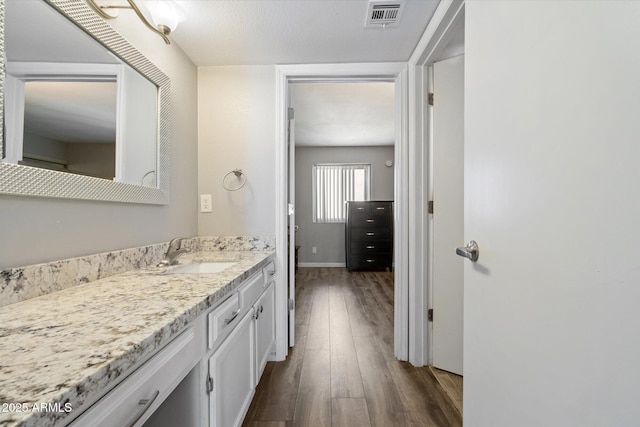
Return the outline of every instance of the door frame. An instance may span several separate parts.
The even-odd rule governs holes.
[[[409,246],[409,195],[407,97],[407,63],[352,63],[350,64],[318,64],[280,65],[276,66],[276,261],[277,280],[276,297],[276,360],[284,360],[288,352],[287,251],[287,202],[288,167],[287,140],[287,109],[289,105],[289,82],[320,82],[324,81],[341,82],[389,81],[395,83],[395,92],[394,109],[395,113],[394,180],[394,262],[394,355],[401,360],[408,360],[409,352]]]
[[[424,366],[433,362],[432,344],[432,326],[427,320],[427,313],[432,303],[433,283],[431,274],[433,257],[431,219],[428,214],[427,205],[433,190],[432,185],[430,165],[431,157],[431,112],[425,95],[433,89],[433,79],[432,66],[464,20],[464,0],[442,0],[436,10],[408,63],[408,110],[409,138],[408,153],[411,160],[409,181],[412,185],[409,197],[409,224],[412,230],[409,242],[409,303],[408,311],[410,328],[409,343],[409,361],[415,366]]]

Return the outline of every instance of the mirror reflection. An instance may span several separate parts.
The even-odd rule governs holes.
[[[3,162],[90,176],[131,184],[157,188],[158,152],[158,87],[125,63],[44,1],[6,0],[5,7],[5,137],[3,144]],[[33,29],[46,29],[46,33]]]
[[[115,81],[73,81],[27,81],[24,86],[24,125],[22,157],[18,164],[109,179],[115,178],[116,117],[117,85]]]

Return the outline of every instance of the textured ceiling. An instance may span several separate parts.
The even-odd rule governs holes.
[[[368,6],[368,0],[222,0],[194,1],[178,1],[185,11],[185,19],[171,37],[198,66],[219,65],[248,65],[314,63],[379,62],[405,61],[409,58],[437,7],[438,0],[407,0],[398,28],[365,28],[365,19]],[[292,85],[292,104],[296,109],[296,146],[331,146],[394,145],[394,85],[389,83],[300,83]]]
[[[368,0],[184,0],[177,2],[185,9],[185,18],[171,37],[198,66],[303,63],[325,63],[407,61],[438,4],[438,0],[407,0],[398,28],[365,28],[364,23],[368,4]],[[393,83],[299,83],[293,88],[293,103],[296,108],[296,144],[301,145],[329,146],[338,145],[390,145],[394,144]],[[15,24],[16,32],[33,26]],[[12,3],[23,5],[31,2],[8,0]],[[100,4],[119,2],[99,0]],[[143,7],[146,0],[138,0]],[[39,50],[45,52],[53,50],[45,48]],[[108,62],[106,58],[96,62]],[[21,47],[15,53],[23,52]],[[33,16],[29,13],[20,16]]]
[[[368,0],[185,0],[177,2],[185,9],[185,17],[171,37],[198,66],[215,65],[245,65],[313,63],[378,62],[407,61],[438,5],[438,0],[407,0],[398,28],[365,28],[364,23],[368,5]]]
[[[295,109],[295,146],[360,146],[393,145],[395,129],[394,122],[394,83],[381,82],[369,83],[291,83],[291,103]]]

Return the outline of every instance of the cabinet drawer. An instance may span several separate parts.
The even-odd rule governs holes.
[[[266,283],[264,279],[262,274],[258,273],[247,281],[247,283],[240,291],[240,306],[243,310],[248,307],[252,306],[256,300],[260,297],[264,291],[266,287]]]
[[[275,263],[273,262],[269,262],[262,270],[263,277],[265,284],[267,284],[273,281],[276,271]]]
[[[387,241],[368,241],[354,242],[351,246],[351,254],[368,254],[387,253],[391,253],[391,243],[388,239]]]
[[[238,293],[235,293],[226,301],[220,306],[210,313],[209,313],[207,321],[208,325],[208,348],[210,349],[214,347],[215,342],[233,328],[237,323],[240,312],[241,306],[240,306]]]
[[[354,241],[387,239],[391,238],[391,232],[389,228],[351,228],[351,237]]]
[[[194,331],[190,328],[170,343],[96,403],[70,425],[74,427],[92,426],[99,427],[121,427],[127,425],[139,426],[149,417],[195,365],[199,356]]]

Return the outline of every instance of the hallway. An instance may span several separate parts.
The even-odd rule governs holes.
[[[318,426],[461,426],[462,419],[429,368],[416,368],[406,362],[398,362],[393,355],[393,274],[388,272],[349,272],[340,268],[300,268],[296,276],[296,344],[285,361],[268,363],[243,425],[253,427]]]

